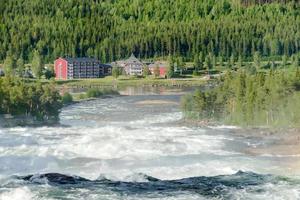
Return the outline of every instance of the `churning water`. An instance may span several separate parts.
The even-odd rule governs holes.
[[[259,138],[239,136],[233,133],[234,127],[219,127],[201,128],[181,122],[182,115],[178,104],[180,96],[175,94],[159,95],[142,95],[124,96],[83,102],[64,108],[61,117],[61,127],[46,127],[4,128],[0,129],[0,200],[30,199],[163,199],[300,199],[300,180],[297,176],[300,172],[299,164],[300,158],[296,155],[253,155],[244,150],[269,143]]]

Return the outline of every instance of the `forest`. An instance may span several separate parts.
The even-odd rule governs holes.
[[[173,56],[180,56],[188,61],[193,59],[195,55],[201,52],[205,55],[211,54],[229,59],[232,55],[236,57],[240,56],[246,59],[252,57],[257,50],[263,57],[279,57],[283,55],[290,56],[300,51],[300,6],[298,1],[276,0],[191,0],[187,1],[179,0],[96,0],[92,1],[70,0],[0,0],[0,61],[4,62],[7,55],[11,55],[18,59],[22,59],[27,63],[31,62],[37,50],[46,63],[52,63],[58,56],[84,56],[95,57],[106,63],[115,60],[126,57],[133,53],[142,58],[147,58]]]
[[[280,127],[287,126],[298,127],[300,122],[300,73],[299,69],[289,73],[278,70],[271,70],[266,73],[258,73],[252,74],[242,69],[237,72],[228,71],[225,76],[221,77],[218,81],[217,86],[212,89],[206,90],[198,90],[191,94],[186,95],[182,99],[181,105],[187,119],[191,119],[202,120],[233,125],[246,126],[276,126]]]

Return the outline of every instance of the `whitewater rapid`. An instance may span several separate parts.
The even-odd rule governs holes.
[[[255,138],[238,136],[232,133],[233,128],[227,126],[202,128],[182,123],[182,114],[179,108],[180,95],[133,95],[102,99],[78,103],[64,108],[61,114],[61,125],[56,127],[28,127],[0,128],[0,200],[9,199],[129,199],[255,199],[298,199],[300,193],[298,181],[299,170],[291,167],[288,163],[294,162],[299,157],[279,157],[267,155],[251,155],[243,150],[259,145],[264,145],[264,141]],[[48,173],[58,173],[71,176],[75,175],[90,180],[69,187],[48,181],[44,178],[37,183],[36,179],[25,181],[15,177],[43,174]],[[166,180],[182,180],[187,184],[185,188],[179,188],[182,183],[178,184]],[[161,104],[151,104],[151,100],[169,102]],[[200,190],[206,187],[215,193],[204,192]],[[161,182],[150,182],[148,177],[153,177]],[[223,179],[231,183],[223,182]],[[138,103],[147,101],[149,103]],[[237,184],[237,180],[242,183]],[[281,179],[277,177],[286,177]],[[101,182],[92,182],[96,180]]]

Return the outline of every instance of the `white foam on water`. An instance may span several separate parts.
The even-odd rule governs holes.
[[[217,126],[208,126],[208,128],[213,129],[219,130],[230,129],[240,129],[240,127],[236,126],[221,125]]]
[[[182,119],[183,116],[181,112],[176,112],[174,113],[169,113],[157,115],[151,116],[147,116],[143,119],[138,120],[134,121],[132,121],[128,124],[133,125],[146,125],[160,123],[174,122]]]
[[[181,126],[175,123],[182,118],[182,114],[177,111],[162,113],[135,113],[131,116],[139,116],[132,119],[127,119],[126,112],[131,110],[121,97],[118,102],[98,101],[74,105],[63,110],[62,118],[63,123],[70,124],[71,127],[12,128],[0,129],[0,177],[7,177],[13,175],[23,175],[53,172],[76,175],[91,179],[95,179],[100,176],[113,180],[117,180],[133,182],[142,182],[147,180],[145,174],[159,179],[170,180],[200,176],[213,176],[227,174],[233,174],[240,170],[258,172],[256,173],[286,174],[288,169],[281,165],[281,159],[286,158],[279,155],[253,156],[237,151],[227,144],[248,147],[254,144],[250,141],[236,141],[233,135],[226,135],[226,129],[239,129],[238,127],[228,126],[211,127],[207,129]],[[264,192],[256,193],[251,190],[232,190],[232,197],[236,199],[272,199],[299,199],[299,189],[295,186],[284,184],[278,185],[267,184],[263,186]],[[197,194],[178,194],[171,196],[119,196],[113,193],[93,194],[83,189],[77,192],[90,199],[207,199]],[[0,200],[23,198],[21,200],[35,199],[36,195],[32,192],[32,188],[20,187],[0,192]],[[119,110],[125,120],[121,120],[117,116],[116,120],[102,120],[102,116],[116,109]],[[76,199],[76,194],[69,194],[71,199]],[[299,155],[292,155],[293,158],[297,159]]]
[[[0,193],[0,200],[38,200],[38,199],[31,191],[28,187],[23,187],[21,188],[16,188],[6,192]]]
[[[286,182],[282,182],[278,184],[269,183],[262,185],[249,187],[245,189],[240,190],[234,189],[230,191],[231,197],[233,199],[239,199],[260,200],[264,200],[268,199],[277,200],[293,200],[300,199],[300,189],[298,185],[287,184]]]

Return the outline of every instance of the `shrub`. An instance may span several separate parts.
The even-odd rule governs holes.
[[[101,90],[94,88],[90,88],[92,89],[89,89],[86,93],[87,98],[92,98],[99,97],[103,95],[102,91],[99,91]]]
[[[71,94],[67,92],[63,94],[65,95],[62,96],[62,100],[63,104],[69,104],[73,102],[73,98]]]
[[[198,76],[199,74],[199,72],[195,70],[193,72],[193,76]]]

